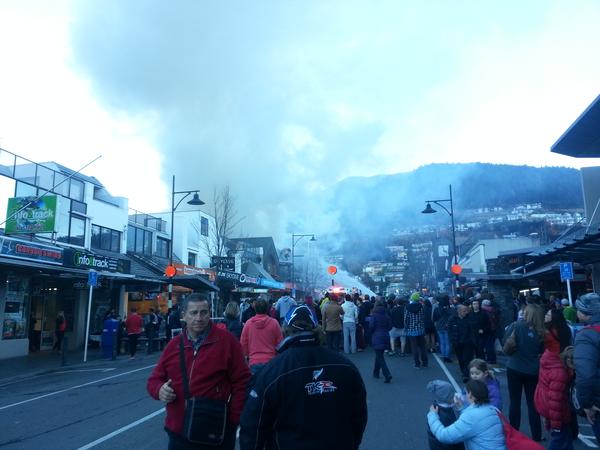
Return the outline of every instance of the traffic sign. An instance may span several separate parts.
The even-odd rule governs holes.
[[[175,276],[177,272],[176,268],[172,265],[169,264],[165,269],[165,275],[170,278],[171,278]]]
[[[330,275],[335,275],[337,272],[337,267],[334,265],[330,265],[327,270]]]
[[[88,286],[95,287],[98,285],[98,272],[90,270],[88,273]]]
[[[574,275],[573,266],[572,262],[565,262],[559,264],[561,281],[572,280],[574,279]]]
[[[455,275],[460,275],[462,271],[462,267],[458,264],[453,264],[451,267],[451,272]]]

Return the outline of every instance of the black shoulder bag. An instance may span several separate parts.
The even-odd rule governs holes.
[[[228,411],[227,402],[220,400],[211,399],[202,397],[190,397],[187,369],[185,365],[184,348],[184,335],[181,333],[180,344],[180,363],[183,382],[185,405],[183,436],[192,443],[210,446],[220,446],[224,440]]]

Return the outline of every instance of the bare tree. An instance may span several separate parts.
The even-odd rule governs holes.
[[[213,189],[213,199],[211,208],[209,213],[213,218],[213,223],[209,225],[209,229],[208,236],[201,235],[203,249],[208,257],[215,256],[226,256],[227,242],[232,236],[235,229],[241,221],[237,216],[237,212],[235,208],[235,199],[231,194],[229,185],[219,189],[215,186]]]

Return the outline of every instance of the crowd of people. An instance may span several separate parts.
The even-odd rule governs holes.
[[[309,296],[300,301],[286,295],[273,302],[265,295],[241,303],[229,302],[222,320],[211,321],[210,302],[199,294],[193,294],[182,304],[183,334],[168,344],[147,384],[150,395],[167,403],[166,428],[171,448],[215,448],[213,444],[189,434],[194,419],[188,415],[192,399],[201,403],[205,414],[216,407],[203,405],[208,398],[227,404],[219,448],[231,448],[238,423],[241,449],[286,448],[359,448],[367,420],[365,388],[360,374],[348,356],[371,346],[374,353],[372,376],[390,384],[393,377],[385,358],[412,355],[415,371],[428,368],[434,352],[446,363],[457,362],[465,389],[457,393],[447,381],[434,380],[427,387],[434,402],[427,417],[430,448],[464,448],[478,450],[506,448],[505,427],[521,428],[521,397],[525,395],[531,440],[543,441],[542,423],[549,433],[549,449],[570,449],[577,436],[577,413],[585,414],[598,436],[600,396],[600,296],[588,293],[577,300],[576,309],[561,301],[533,296],[515,301],[514,317],[502,317],[500,306],[492,294],[484,290],[466,298],[446,296],[424,297],[418,292],[404,298],[325,293],[318,301]],[[504,399],[493,369],[498,367],[498,352],[505,355],[508,399]],[[325,434],[304,420],[301,411],[315,411],[314,423],[329,423],[337,432]],[[582,327],[574,343],[573,320],[580,320]],[[508,420],[501,414],[508,402]],[[186,380],[182,373],[189,375],[189,393]]]

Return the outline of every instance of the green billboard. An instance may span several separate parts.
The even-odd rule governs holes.
[[[55,231],[56,216],[57,210],[57,196],[45,196],[41,198],[33,197],[17,197],[8,199],[7,218],[5,229],[5,234],[23,234],[50,233]]]

